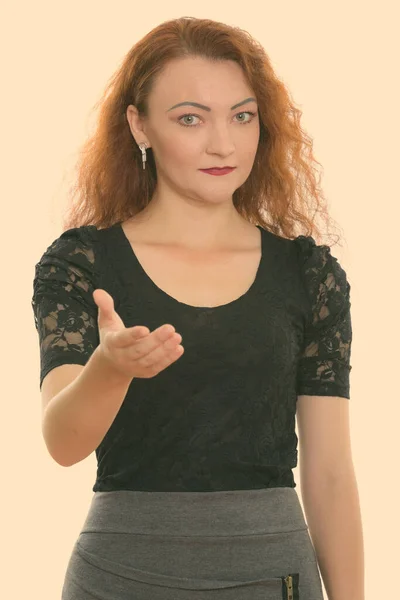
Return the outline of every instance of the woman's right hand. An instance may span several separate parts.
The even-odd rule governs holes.
[[[93,298],[98,308],[98,323],[100,342],[100,350],[108,362],[118,373],[131,378],[151,378],[174,362],[183,354],[184,350],[180,343],[182,339],[181,335],[177,333],[172,325],[167,324],[163,325],[151,332],[146,326],[137,326],[126,328],[122,320],[115,310],[112,296],[102,289],[98,288],[93,293]]]

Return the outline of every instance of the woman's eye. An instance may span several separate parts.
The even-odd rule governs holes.
[[[193,126],[189,123],[185,123],[181,122],[182,119],[186,119],[189,118],[193,119],[193,117],[196,118],[200,118],[195,115],[189,114],[185,115],[184,115],[178,119],[178,121],[181,125],[188,126]]]
[[[178,119],[178,123],[183,126],[188,127],[192,127],[196,126],[196,124],[190,123],[185,123],[181,120],[189,118],[193,119],[194,118],[201,118],[197,115],[195,115],[191,113],[183,115]],[[234,116],[239,116],[247,114],[251,116],[252,117],[253,117],[257,114],[255,112],[247,111],[243,111],[245,112],[238,113]],[[240,119],[239,122],[243,124],[251,123],[250,122],[254,119],[252,118],[251,118],[247,120]]]

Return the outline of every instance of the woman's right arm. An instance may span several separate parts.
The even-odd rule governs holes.
[[[62,466],[71,466],[83,460],[97,448],[112,424],[123,402],[133,377],[116,372],[105,358],[100,344],[94,351],[85,365],[73,381],[64,387],[50,401],[43,412],[42,428],[43,436],[48,450],[53,459]]]
[[[67,230],[49,246],[35,267],[34,289],[32,303],[40,345],[40,385],[42,389],[42,432],[48,451],[55,461],[63,466],[70,466],[83,460],[98,447],[115,419],[134,377],[152,378],[183,355],[182,338],[169,323],[162,325],[151,332],[145,325],[126,328],[122,319],[115,310],[113,297],[101,287],[101,262],[97,264],[96,257],[101,256],[96,231],[90,226]]]

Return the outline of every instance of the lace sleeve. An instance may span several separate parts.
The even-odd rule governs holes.
[[[304,284],[310,303],[309,318],[305,328],[304,343],[298,364],[297,395],[341,396],[350,399],[350,372],[352,368],[350,364],[352,335],[350,291],[351,287],[347,280],[346,274],[335,257],[331,255],[330,247],[325,245],[317,245],[313,237],[299,236],[294,240],[298,248]]]
[[[33,284],[33,295],[31,303],[34,314],[35,326],[39,336],[40,356],[40,390],[45,375],[56,366],[68,363],[85,365],[95,348],[99,343],[97,320],[98,308],[92,296],[93,290],[99,287],[98,282],[96,254],[96,228],[92,226],[83,226],[67,230],[49,246],[35,266],[35,274]]]

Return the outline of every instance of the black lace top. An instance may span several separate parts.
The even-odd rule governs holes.
[[[145,325],[151,330],[170,322],[181,335],[185,352],[178,360],[152,378],[133,380],[116,417],[96,451],[97,473],[92,491],[131,490],[154,491],[208,491],[250,489],[270,487],[296,487],[292,471],[297,465],[297,438],[295,424],[297,395],[338,396],[349,399],[350,354],[352,335],[350,311],[350,285],[342,268],[328,246],[316,244],[312,237],[300,236],[292,240],[279,237],[262,228],[262,257],[255,280],[246,293],[230,303],[216,307],[194,307],[178,301],[159,288],[143,270],[120,224],[104,229],[89,225],[67,230],[49,246],[35,266],[32,305],[40,347],[40,388],[44,377],[52,368],[65,363],[85,364],[98,344],[97,307],[91,293],[97,288],[105,289],[113,297],[115,308],[126,326]]]

